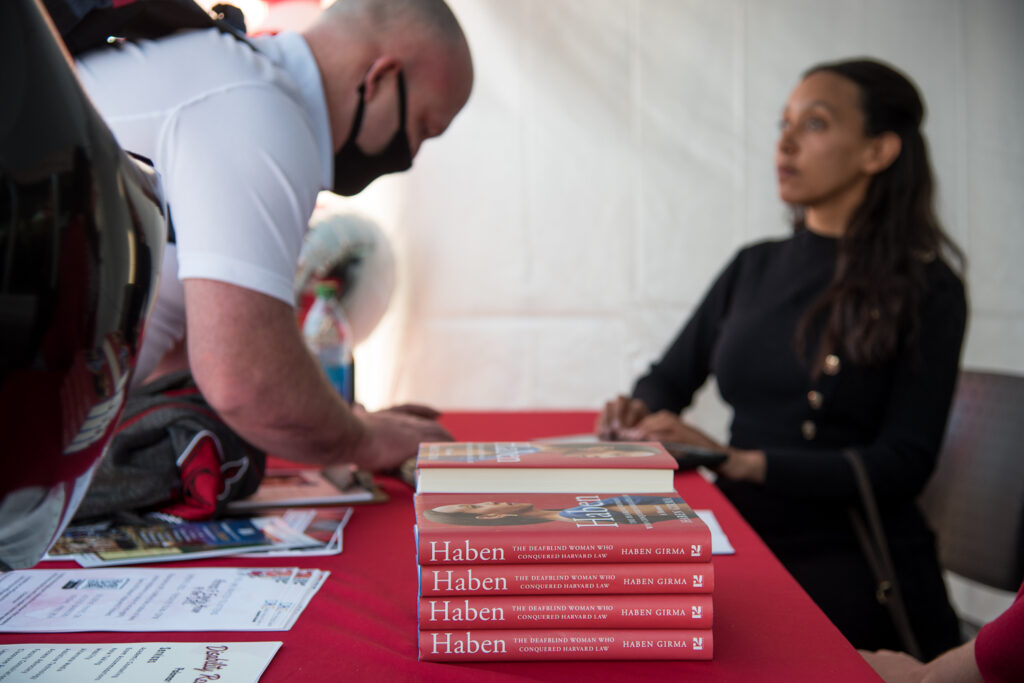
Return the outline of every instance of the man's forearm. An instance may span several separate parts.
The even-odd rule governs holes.
[[[186,280],[189,363],[196,381],[208,402],[235,431],[252,444],[276,456],[303,463],[325,465],[347,460],[369,468],[373,450],[361,447],[367,438],[366,427],[337,395],[304,346],[291,306],[262,295],[213,280]]]
[[[218,380],[230,388],[218,394],[214,407],[230,426],[252,444],[276,456],[297,462],[324,466],[343,461],[356,461],[364,450],[359,448],[361,442],[367,438],[366,429],[325,379],[321,377],[312,361],[307,368],[298,368],[275,381],[269,377],[252,381],[248,378],[222,378]],[[368,467],[373,463],[357,462],[361,466]]]

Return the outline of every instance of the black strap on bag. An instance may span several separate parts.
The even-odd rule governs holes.
[[[898,635],[903,643],[905,651],[920,660],[922,655],[911,627],[890,555],[888,542],[885,535],[870,481],[859,453],[853,449],[844,449],[843,453],[853,470],[866,520],[855,507],[850,509],[849,516],[856,536],[876,581],[876,601],[887,607]]]
[[[156,39],[183,29],[216,28],[246,42],[244,17],[238,7],[222,4],[213,6],[213,14],[209,13],[193,0],[42,0],[70,54],[75,56],[93,49],[116,44],[118,39],[131,40]]]

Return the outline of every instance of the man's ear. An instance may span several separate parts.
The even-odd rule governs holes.
[[[870,175],[875,175],[887,169],[898,157],[902,148],[902,141],[897,133],[889,131],[872,138],[867,149],[864,164],[864,171]]]
[[[401,62],[398,58],[388,55],[384,55],[377,58],[372,64],[366,74],[364,82],[365,86],[364,97],[367,101],[372,100],[378,90],[382,79],[394,71],[401,69]]]

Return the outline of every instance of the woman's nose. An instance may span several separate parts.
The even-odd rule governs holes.
[[[780,152],[791,153],[796,150],[796,142],[794,137],[790,131],[783,130],[780,134],[777,144],[777,148]]]

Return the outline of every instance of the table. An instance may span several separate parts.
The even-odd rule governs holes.
[[[380,505],[358,507],[345,531],[344,552],[339,556],[302,560],[300,565],[331,570],[331,576],[290,632],[0,634],[0,643],[35,642],[102,642],[222,640],[226,641],[281,640],[285,642],[262,679],[266,683],[336,681],[434,681],[475,683],[525,681],[731,681],[739,683],[786,681],[876,681],[880,680],[792,578],[718,490],[694,472],[677,474],[675,487],[692,507],[712,509],[736,550],[736,555],[715,556],[715,653],[713,662],[489,662],[450,664],[417,662],[416,580],[411,489],[399,481],[386,478],[381,482],[391,501]],[[520,440],[589,432],[594,422],[594,412],[448,413],[441,421],[459,440]],[[258,561],[226,558],[195,563],[207,566],[290,566],[295,558]]]

